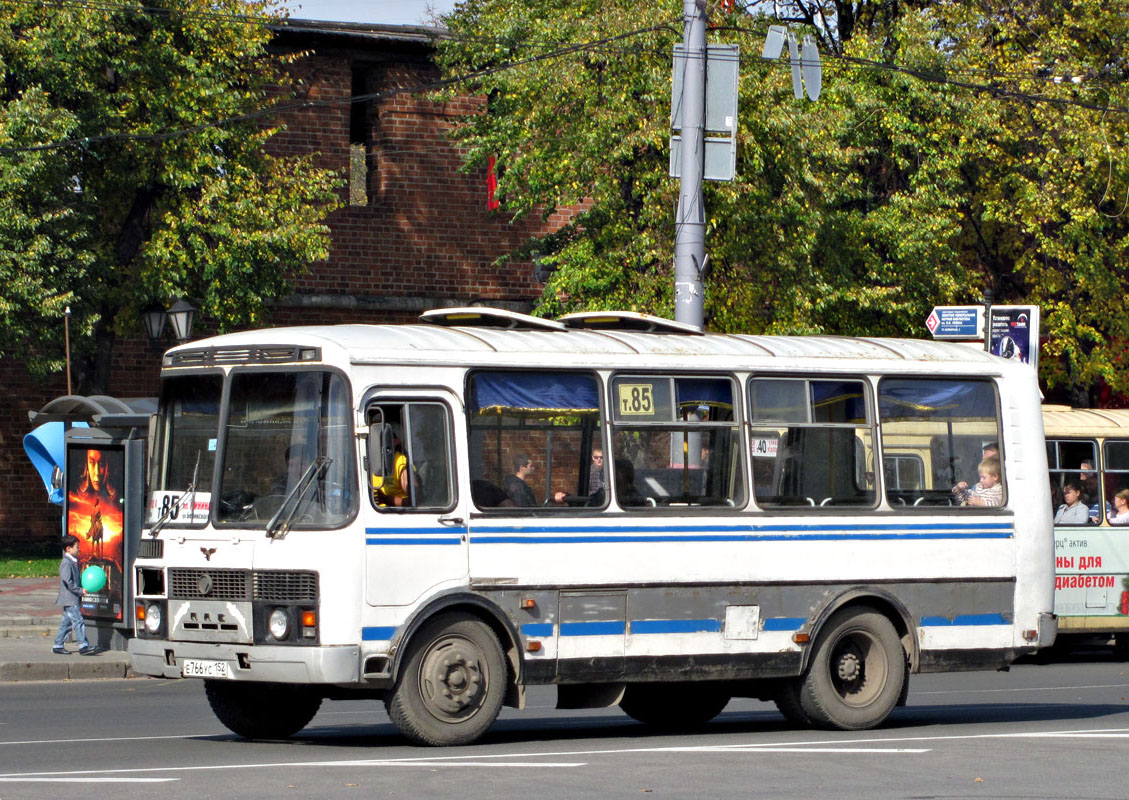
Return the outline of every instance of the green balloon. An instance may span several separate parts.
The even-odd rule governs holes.
[[[86,567],[81,576],[81,583],[84,590],[89,593],[96,593],[101,591],[105,586],[107,582],[107,577],[104,569],[100,566],[95,565],[91,565]]]

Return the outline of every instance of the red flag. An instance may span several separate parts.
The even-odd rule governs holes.
[[[496,198],[497,182],[497,178],[495,170],[495,158],[491,156],[488,160],[488,164],[486,180],[487,194],[487,201],[486,206],[488,211],[492,211],[496,210],[500,207],[500,203]]]

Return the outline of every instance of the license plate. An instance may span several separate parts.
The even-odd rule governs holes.
[[[232,679],[233,675],[229,663],[222,661],[196,660],[185,660],[182,665],[182,677]]]

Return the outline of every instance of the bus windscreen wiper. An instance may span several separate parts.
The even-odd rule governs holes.
[[[149,534],[154,537],[179,511],[184,500],[190,495],[194,495],[197,484],[198,470],[202,451],[198,451],[192,479],[185,491],[177,498],[149,529]]]
[[[309,490],[316,480],[321,480],[332,462],[330,458],[322,456],[315,459],[308,467],[295,485],[286,496],[279,508],[267,525],[266,534],[271,539],[283,537],[290,530],[290,526]]]

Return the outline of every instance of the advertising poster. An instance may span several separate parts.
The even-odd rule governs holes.
[[[105,585],[97,592],[84,592],[82,606],[83,616],[122,620],[124,567],[124,451],[121,447],[92,444],[72,445],[67,450],[66,532],[78,538],[80,549],[79,558],[81,571],[93,566],[102,567],[106,576]]]
[[[990,314],[990,352],[995,355],[1029,364],[1037,370],[1038,343],[1039,339],[1039,310],[1037,306],[992,306]]]
[[[1084,616],[1120,617],[1129,621],[1129,550],[1124,546],[1129,533],[1123,528],[1078,526],[1070,528],[1058,527],[1055,531],[1056,574],[1055,581],[1055,613],[1062,617]]]

